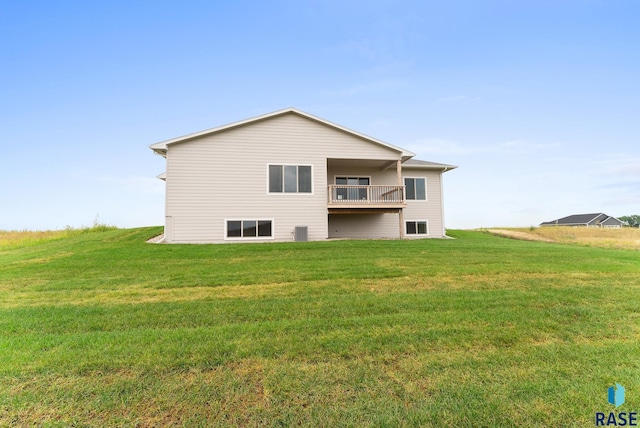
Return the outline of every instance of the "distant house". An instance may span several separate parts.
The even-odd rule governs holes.
[[[540,226],[561,226],[584,227],[594,227],[617,228],[622,227],[624,223],[615,217],[609,216],[603,213],[593,213],[591,214],[582,214],[572,215],[555,220],[541,223]]]
[[[413,159],[414,153],[289,107],[276,112],[161,142],[149,146],[154,152],[166,158],[166,172],[158,177],[166,181],[165,238],[167,243],[205,243],[320,240],[330,238],[445,238],[443,207],[442,175],[456,166]]]

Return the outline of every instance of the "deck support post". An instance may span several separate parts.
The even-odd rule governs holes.
[[[399,233],[400,239],[405,239],[404,216],[404,212],[403,208],[399,208]],[[402,177],[402,161],[400,158],[397,162],[397,170],[398,186],[403,186]],[[402,192],[402,201],[405,201],[404,189]]]

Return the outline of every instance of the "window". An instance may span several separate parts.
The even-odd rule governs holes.
[[[312,193],[312,169],[310,165],[268,165],[269,193]]]
[[[272,220],[226,220],[226,238],[273,238]]]
[[[406,235],[428,235],[428,230],[427,221],[406,221]]]
[[[406,200],[426,200],[426,178],[405,178],[406,194]]]
[[[367,188],[348,187],[336,188],[336,195],[338,200],[367,200]],[[370,185],[370,177],[335,177],[335,184],[341,186],[366,186]]]

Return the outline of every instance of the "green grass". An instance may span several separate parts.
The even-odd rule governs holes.
[[[453,231],[454,240],[388,241],[341,241],[306,243],[210,245],[154,245],[143,242],[161,231],[160,227],[140,229],[95,231],[29,245],[0,249],[0,426],[226,426],[594,426],[594,412],[614,410],[606,401],[606,389],[616,381],[627,387],[627,401],[618,411],[640,411],[640,259],[637,252],[510,240],[479,232]]]
[[[20,230],[0,230],[0,251],[8,249],[18,248],[33,245],[37,245],[49,241],[60,239],[67,238],[81,234],[107,231],[118,229],[114,226],[110,226],[98,222],[97,217],[92,226],[88,227],[74,228],[68,226],[62,230],[42,230],[38,231]]]

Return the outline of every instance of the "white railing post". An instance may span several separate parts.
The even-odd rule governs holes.
[[[405,186],[377,185],[328,185],[328,203],[337,204],[360,204],[364,205],[377,204],[404,204],[406,199],[406,194]]]

